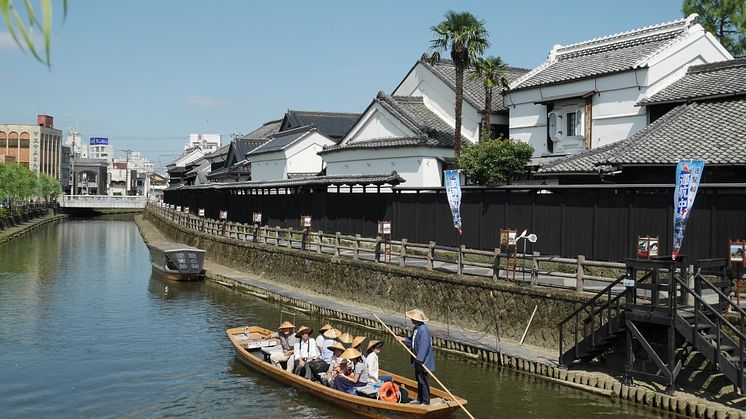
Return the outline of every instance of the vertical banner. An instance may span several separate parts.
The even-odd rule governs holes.
[[[700,160],[683,160],[678,162],[676,173],[676,187],[674,193],[673,240],[673,245],[672,258],[676,259],[682,244],[687,222],[694,203],[703,171],[704,165],[704,161]]]
[[[460,178],[460,170],[444,170],[445,187],[449,204],[453,217],[454,226],[461,235],[462,232],[462,226],[460,214],[461,197]]]

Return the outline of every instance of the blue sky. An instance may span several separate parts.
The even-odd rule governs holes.
[[[189,132],[248,133],[265,121],[280,118],[287,109],[362,112],[380,89],[390,93],[429,45],[431,26],[441,21],[446,10],[469,11],[486,21],[492,45],[487,54],[500,56],[511,65],[532,68],[541,63],[554,44],[565,44],[681,18],[681,0],[567,1],[373,1],[261,2],[241,1],[156,1],[70,0],[67,19],[62,26],[59,6],[53,43],[51,70],[20,51],[9,39],[6,26],[0,24],[0,123],[34,123],[37,112],[54,115],[56,128],[76,127],[84,137],[107,136],[116,147],[139,150],[161,167],[182,151]]]

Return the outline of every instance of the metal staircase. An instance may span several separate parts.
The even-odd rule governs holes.
[[[746,312],[728,297],[731,287],[725,260],[719,259],[700,260],[691,273],[678,262],[662,260],[628,260],[626,274],[616,280],[560,322],[560,365],[567,366],[593,360],[611,350],[623,347],[626,354],[625,376],[629,379],[640,378],[666,383],[669,392],[673,391],[676,378],[681,370],[683,356],[692,351],[698,351],[738,388],[741,393],[746,393]],[[655,367],[655,373],[635,370],[637,355],[643,351]],[[621,285],[626,285],[624,292],[613,294]],[[717,302],[706,302],[705,291],[710,301],[717,296]],[[730,310],[731,321],[723,314]]]

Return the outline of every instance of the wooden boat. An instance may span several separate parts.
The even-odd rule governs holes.
[[[455,401],[451,400],[446,392],[435,388],[431,388],[431,397],[443,399],[440,403],[432,403],[428,405],[419,405],[403,403],[392,403],[358,395],[354,395],[332,389],[322,384],[288,372],[266,361],[262,349],[279,345],[279,340],[270,338],[273,332],[267,329],[256,326],[248,326],[228,329],[227,334],[233,345],[240,361],[255,370],[269,376],[282,383],[307,392],[316,397],[362,416],[376,418],[431,418],[448,416],[460,409]],[[391,374],[395,383],[404,385],[412,396],[417,394],[417,382],[381,370],[381,374]],[[465,405],[467,401],[459,397],[459,402]]]
[[[154,273],[166,279],[178,281],[190,281],[203,279],[204,275],[203,265],[204,261],[205,250],[178,243],[160,242],[155,243],[148,243],[152,268]]]

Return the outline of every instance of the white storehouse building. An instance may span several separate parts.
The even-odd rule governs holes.
[[[566,155],[609,144],[626,138],[646,127],[651,122],[645,107],[635,106],[639,101],[654,94],[682,77],[689,66],[733,59],[712,34],[707,33],[701,25],[696,14],[687,18],[564,46],[556,44],[543,64],[512,82],[506,98],[509,111],[510,137],[527,142],[535,149],[535,157]]]
[[[251,165],[251,177],[252,181],[282,180],[291,178],[317,175],[323,172],[324,163],[318,153],[323,147],[334,145],[336,141],[320,133],[315,126],[303,126],[282,131],[272,135],[268,141],[246,154],[247,159]]]

